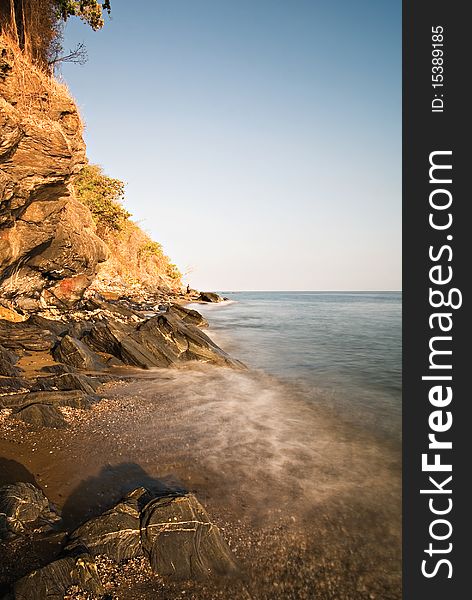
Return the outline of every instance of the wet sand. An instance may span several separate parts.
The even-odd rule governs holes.
[[[102,399],[91,411],[63,409],[71,424],[67,430],[44,430],[37,432],[3,418],[0,424],[0,483],[25,479],[37,483],[54,503],[61,507],[65,527],[69,529],[110,507],[126,492],[141,485],[160,490],[193,490],[220,529],[239,561],[242,574],[240,580],[172,584],[151,574],[141,560],[118,568],[105,560],[98,566],[109,580],[111,597],[124,600],[185,597],[199,599],[220,598],[352,600],[400,600],[400,540],[401,450],[397,440],[382,439],[343,420],[314,389],[308,393],[257,372],[235,372],[222,368],[201,366],[191,369],[150,371],[135,381],[103,385],[100,391]],[[15,564],[16,576],[60,550],[61,537],[40,552],[31,547],[27,564]]]

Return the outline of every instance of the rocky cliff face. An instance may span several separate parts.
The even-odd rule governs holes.
[[[0,296],[11,300],[12,304],[27,310],[48,306],[70,306],[78,300],[95,276],[98,264],[106,259],[107,251],[105,244],[95,235],[95,227],[88,209],[76,200],[70,179],[86,162],[81,121],[74,103],[64,87],[33,67],[0,36]]]

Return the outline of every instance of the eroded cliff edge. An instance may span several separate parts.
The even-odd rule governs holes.
[[[85,146],[82,136],[82,124],[76,106],[65,87],[33,66],[1,36],[0,39],[0,295],[25,311],[50,306],[69,306],[77,301],[92,281],[97,271],[97,265],[108,257],[106,245],[95,233],[95,227],[89,210],[76,199],[71,179],[86,163]]]

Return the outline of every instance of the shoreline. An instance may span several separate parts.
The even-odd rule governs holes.
[[[393,536],[391,549],[377,550],[373,558],[372,545],[384,526],[376,519],[366,532],[364,523],[372,520],[374,497],[369,493],[353,505],[349,489],[359,489],[368,473],[354,477],[345,466],[356,451],[356,466],[370,461],[392,481],[390,455],[378,455],[380,447],[365,434],[354,433],[317,408],[304,405],[300,399],[286,400],[296,392],[290,388],[279,388],[274,379],[257,372],[194,363],[194,368],[165,369],[130,372],[126,381],[103,382],[96,392],[103,399],[86,410],[71,407],[59,408],[69,421],[69,429],[32,429],[31,425],[15,422],[6,431],[1,424],[0,454],[6,458],[10,478],[20,475],[41,487],[48,498],[62,510],[63,526],[67,531],[110,508],[130,489],[141,485],[161,487],[161,491],[180,489],[194,493],[210,514],[240,565],[241,575],[236,581],[219,578],[207,581],[172,582],[155,575],[139,561],[117,565],[98,558],[102,580],[114,579],[109,585],[111,597],[126,600],[157,597],[176,598],[185,592],[196,598],[311,598],[315,589],[320,598],[339,598],[340,593],[360,599],[397,599],[395,569],[387,582],[380,566],[397,559]],[[65,538],[59,534],[42,559],[58,557]],[[353,535],[358,556],[349,568],[346,561],[353,561],[349,544]],[[42,562],[30,548],[32,566]],[[386,499],[396,497],[392,491],[383,490]],[[371,575],[363,574],[365,563],[370,565]],[[71,598],[86,598],[77,592]],[[384,529],[382,536],[393,535]]]

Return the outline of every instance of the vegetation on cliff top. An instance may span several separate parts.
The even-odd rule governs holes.
[[[110,258],[100,269],[99,278],[102,283],[116,281],[117,278],[126,284],[143,284],[147,286],[163,284],[178,288],[181,286],[181,273],[164,253],[161,244],[153,240],[135,223],[130,219],[131,214],[120,204],[124,197],[125,184],[121,180],[112,178],[105,174],[100,166],[89,164],[75,177],[74,186],[78,200],[89,208],[97,228],[97,233],[110,249]]]
[[[102,4],[95,0],[2,0],[0,4],[0,31],[14,41],[36,66],[49,71],[57,64],[65,60],[76,62],[82,62],[85,56],[83,44],[79,44],[76,49],[70,51],[68,55],[64,55],[62,44],[64,23],[72,16],[78,17],[94,30],[100,30],[104,24],[103,12],[111,12],[110,0],[105,0]]]

